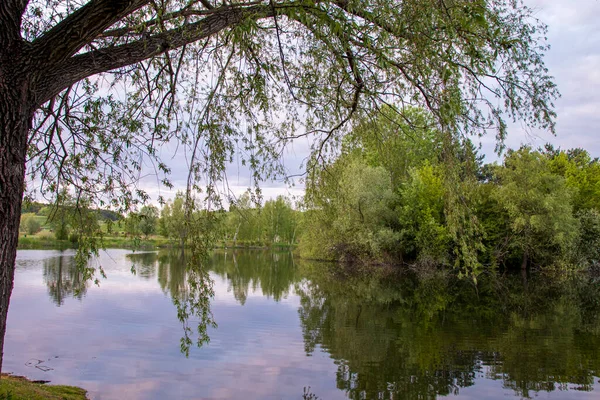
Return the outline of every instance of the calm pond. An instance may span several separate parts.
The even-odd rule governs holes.
[[[99,286],[82,282],[73,264],[73,251],[19,250],[5,343],[4,370],[57,384],[77,385],[89,390],[91,399],[303,399],[432,399],[444,396],[460,399],[550,398],[555,399],[600,399],[600,281],[587,277],[547,281],[519,276],[479,280],[479,285],[431,276],[418,280],[407,276],[396,280],[372,276],[368,280],[331,274],[323,264],[300,262],[289,254],[260,251],[215,252],[210,269],[214,296],[209,305],[216,325],[205,328],[210,341],[198,348],[195,343],[211,314],[202,313],[208,281],[187,271],[179,257],[161,253],[134,253],[111,249],[94,262],[104,268],[109,279],[102,279]],[[182,341],[186,328],[192,343],[186,356],[189,343]]]

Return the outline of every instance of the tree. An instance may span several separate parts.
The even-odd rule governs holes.
[[[31,213],[27,213],[29,214],[24,214],[21,218],[21,225],[24,229],[27,234],[32,235],[36,234],[37,233],[41,230],[41,224],[36,218],[35,214]]]
[[[259,229],[256,216],[256,210],[254,209],[250,193],[247,191],[230,203],[229,212],[225,221],[225,229],[230,239],[231,237],[233,247],[236,247],[238,240],[252,241],[258,239]]]
[[[136,237],[140,235],[140,222],[141,218],[138,213],[130,213],[124,220],[124,229],[126,234],[131,237]]]
[[[394,212],[394,207],[397,197],[392,189],[390,172],[380,166],[368,166],[361,151],[350,151],[342,156],[331,165],[316,175],[312,175],[307,181],[306,203],[310,211],[306,218],[306,223],[301,242],[301,254],[308,258],[327,259],[362,260],[379,259],[398,246],[398,237],[392,229],[397,218]]]
[[[267,243],[273,243],[284,242],[289,244],[293,244],[297,224],[296,221],[294,211],[289,200],[283,196],[279,196],[274,200],[266,201],[260,212],[261,222],[264,238]]]
[[[550,159],[549,166],[552,172],[565,178],[567,186],[575,189],[573,204],[575,211],[594,209],[600,210],[600,159],[592,159],[586,150],[578,148],[566,151],[560,150],[555,151],[551,146],[547,146],[546,153]]]
[[[365,157],[369,165],[384,167],[391,175],[393,188],[396,188],[409,177],[412,168],[418,168],[426,162],[430,163],[439,160],[443,149],[442,136],[432,114],[421,108],[414,107],[405,109],[400,116],[391,107],[384,107],[376,117],[359,124],[357,128],[353,130],[349,136],[354,145],[364,149]]]
[[[403,251],[408,253],[412,251],[421,262],[431,261],[442,264],[447,263],[448,253],[448,246],[450,239],[448,229],[444,223],[444,190],[443,173],[440,168],[425,164],[420,168],[413,168],[410,173],[410,178],[402,188],[401,192],[402,202],[399,212],[399,216],[402,228],[401,233]]]
[[[201,179],[211,200],[235,149],[240,147],[257,180],[282,170],[275,161],[283,145],[298,135],[314,135],[316,152],[324,156],[355,115],[393,99],[425,105],[435,114],[437,121],[454,134],[473,132],[496,126],[499,139],[506,134],[505,118],[520,118],[529,124],[554,129],[553,100],[558,94],[543,64],[545,26],[533,18],[531,10],[512,0],[458,0],[433,2],[429,0],[273,0],[226,3],[211,1],[90,0],[85,2],[30,0],[4,0],[0,5],[0,262],[0,338],[3,338],[13,278],[22,198],[25,190],[26,163],[28,180],[39,182],[41,196],[55,193],[64,183],[75,186],[99,206],[107,204],[126,212],[149,196],[130,182],[141,175],[144,157],[150,158],[167,186],[169,169],[159,158],[158,148],[171,140],[190,147],[188,186],[199,189]],[[286,118],[272,118],[278,112],[286,113]],[[301,126],[300,134],[289,135]]]
[[[516,250],[521,258],[521,265],[524,270],[532,261],[538,264],[553,263],[553,257],[567,254],[573,246],[578,234],[577,219],[573,216],[572,197],[564,178],[551,172],[547,158],[539,152],[533,151],[528,147],[523,147],[516,151],[509,151],[504,160],[504,165],[495,171],[499,184],[493,195],[499,204],[507,213],[509,225],[506,240],[509,247]]]
[[[188,229],[186,212],[185,207],[185,195],[181,192],[177,192],[175,199],[166,203],[161,211],[161,217],[160,228],[161,232],[170,238],[174,239],[179,242],[179,245],[183,252],[188,236]],[[143,212],[148,212],[148,210]]]
[[[143,234],[147,237],[152,234],[156,232],[156,223],[158,216],[158,210],[155,206],[149,205],[141,208],[139,215],[139,228],[142,234]]]
[[[160,213],[160,217],[158,223],[158,233],[163,236],[168,238],[169,236],[169,229],[168,220],[170,216],[171,210],[169,203],[165,203],[162,208]]]

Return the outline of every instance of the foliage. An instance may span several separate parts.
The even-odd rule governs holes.
[[[313,257],[325,259],[363,259],[368,258],[379,259],[386,256],[388,252],[393,251],[398,240],[397,235],[391,235],[390,225],[396,224],[392,208],[396,198],[392,190],[390,176],[382,166],[368,166],[362,157],[354,158],[351,152],[341,158],[318,177],[322,183],[310,182],[311,190],[307,191],[308,207],[317,210],[305,215],[308,226],[301,241],[305,255],[309,247],[316,249]]]
[[[35,234],[41,230],[41,224],[33,213],[29,213],[21,216],[21,226],[27,234],[31,235]]]
[[[585,275],[576,275],[559,282],[554,278],[539,275],[528,278],[518,274],[481,273],[476,286],[469,280],[457,280],[454,274],[437,273],[420,278],[411,273],[394,274],[386,273],[372,274],[367,277],[356,274],[335,274],[321,265],[300,260],[297,268],[306,278],[295,286],[300,298],[299,312],[306,354],[311,355],[318,351],[327,351],[337,367],[336,386],[350,398],[376,398],[433,399],[441,396],[460,395],[463,390],[475,384],[482,368],[489,369],[486,379],[500,380],[499,384],[523,398],[534,397],[538,391],[552,391],[559,387],[578,390],[593,390],[599,367],[599,323],[598,282]]]
[[[140,217],[140,225],[139,229],[146,237],[156,232],[156,223],[158,216],[158,210],[155,206],[149,205],[151,206],[143,206],[139,213]]]
[[[141,208],[139,212],[134,213],[130,213],[124,221],[124,228],[128,235],[136,237],[135,236],[143,235],[147,238],[156,232],[159,213],[158,208],[152,205],[146,205]]]
[[[253,201],[250,192],[246,192],[232,201],[228,212],[223,212],[221,228],[222,237],[226,244],[235,247],[241,244],[253,244],[259,247],[274,245],[282,245],[291,246],[295,244],[297,240],[301,215],[299,211],[293,209],[291,200],[283,196],[279,196],[273,200],[268,200],[262,204],[257,204]]]
[[[293,244],[295,240],[297,227],[296,213],[293,209],[289,200],[282,196],[278,196],[275,200],[266,201],[260,212],[260,225],[262,225],[263,236],[267,242],[273,243],[277,243],[281,242],[289,244]]]
[[[472,224],[470,220],[465,223],[458,217],[453,219],[448,216],[457,215],[457,203],[450,207],[450,188],[472,180],[473,173],[461,172],[467,163],[476,164],[475,152],[462,151],[452,157],[452,162],[443,160],[442,153],[455,150],[461,147],[448,145],[446,139],[429,114],[420,109],[409,109],[400,116],[389,109],[377,118],[358,126],[344,144],[340,157],[328,166],[319,169],[317,165],[307,181],[306,205],[310,212],[301,242],[301,254],[313,258],[334,259],[346,257],[369,262],[373,261],[394,263],[417,260],[424,265],[450,264],[450,243],[462,241],[477,245],[473,240],[464,240],[463,225]],[[465,267],[467,273],[475,273],[475,267],[471,264]],[[465,260],[467,252],[462,251],[454,258]],[[467,191],[460,192],[463,204]]]
[[[576,248],[576,260],[580,263],[598,267],[600,264],[600,211],[597,209],[591,209],[587,210],[581,210],[576,214],[580,227],[580,232]]]
[[[443,264],[447,263],[448,257],[447,251],[450,238],[448,230],[444,222],[444,177],[441,168],[425,164],[419,168],[414,168],[410,171],[408,179],[400,190],[401,200],[401,205],[399,209],[399,218],[402,228],[400,232],[402,236],[401,245],[406,254],[410,254],[422,261]]]
[[[235,148],[240,148],[245,163],[251,167],[257,180],[281,172],[276,160],[282,146],[297,134],[316,136],[315,150],[325,150],[335,142],[353,116],[393,100],[427,107],[438,123],[466,134],[493,127],[501,140],[506,134],[505,118],[521,118],[530,124],[554,128],[552,101],[558,94],[543,62],[545,25],[535,19],[533,10],[510,0],[478,1],[461,0],[453,6],[424,0],[384,3],[365,0],[308,4],[293,1],[237,3],[223,8],[205,1],[183,5],[175,0],[158,3],[143,1],[130,9],[121,4],[98,21],[66,18],[75,7],[61,1],[54,6],[58,12],[43,13],[44,3],[35,0],[24,10],[18,35],[35,44],[36,52],[48,53],[45,80],[54,83],[41,87],[30,142],[31,181],[40,176],[43,194],[59,190],[59,179],[69,182],[102,204],[128,209],[147,200],[147,194],[129,183],[143,169],[143,157],[154,161],[157,174],[170,187],[168,166],[159,159],[160,147],[174,140],[190,150],[190,186],[200,183],[210,187],[220,180]],[[86,20],[89,26],[79,27],[86,35],[76,39],[61,34]],[[93,15],[96,3],[82,7],[80,13]],[[128,88],[125,97],[119,95],[120,88]],[[204,73],[212,67],[211,79]],[[229,22],[214,25],[213,20]]]
[[[174,200],[167,203],[163,208],[161,212],[161,218],[164,222],[161,222],[161,230],[164,235],[165,232],[167,236],[178,242],[179,246],[184,248],[188,235],[188,225],[186,222],[186,217],[184,207],[184,193],[178,192]]]
[[[573,189],[573,206],[575,211],[593,209],[600,210],[600,160],[597,158],[592,159],[587,151],[580,148],[570,149],[566,151],[562,150],[556,150],[551,146],[547,144],[545,152],[549,158],[549,167],[552,172],[565,178],[567,186]]]
[[[408,263],[418,268],[427,266],[450,267],[475,280],[485,267],[588,267],[597,264],[597,199],[595,179],[597,160],[592,160],[584,150],[555,151],[549,145],[545,150],[535,151],[528,147],[507,151],[502,164],[484,164],[471,142],[454,140],[441,128],[436,129],[425,111],[412,109],[401,118],[390,115],[369,120],[356,128],[343,144],[339,158],[325,166],[315,165],[307,180],[306,211],[300,246],[300,254],[308,258],[365,262]]]
[[[18,87],[8,89],[31,91],[27,109],[32,116],[28,141],[28,182],[41,182],[33,192],[53,199],[67,184],[86,199],[89,208],[109,209],[128,214],[147,202],[148,194],[133,183],[150,164],[161,183],[171,189],[170,168],[161,158],[161,150],[173,142],[186,150],[189,172],[186,190],[217,202],[217,185],[225,180],[225,170],[237,149],[242,163],[252,170],[254,182],[283,174],[280,157],[284,146],[296,137],[312,137],[315,160],[325,161],[358,118],[395,101],[399,105],[382,111],[386,118],[413,105],[425,107],[430,114],[412,120],[444,127],[453,137],[495,129],[501,147],[506,133],[506,119],[520,118],[530,125],[554,129],[553,99],[559,95],[543,63],[545,25],[536,19],[532,10],[513,0],[476,1],[460,0],[455,5],[421,0],[383,3],[369,0],[329,1],[309,4],[301,1],[243,2],[218,7],[209,0],[183,4],[177,1],[120,3],[106,11],[103,0],[83,5],[60,1],[47,13],[43,1],[31,1],[22,9],[15,7],[3,15],[12,17],[3,48],[12,49],[31,43],[29,51],[14,51],[14,65],[28,66],[27,71],[2,65],[2,74],[19,70]],[[159,229],[182,243],[187,235],[181,225]],[[393,186],[406,167],[388,165]],[[387,227],[380,232],[385,248],[395,240]],[[280,235],[262,232],[271,241]],[[86,33],[77,37],[66,33],[75,31]],[[362,238],[375,244],[380,239]],[[389,162],[387,154],[379,163]]]
[[[509,151],[505,158],[503,168],[497,168],[495,175],[498,180],[498,185],[493,195],[508,214],[509,230],[511,237],[507,245],[517,251],[526,264],[530,258],[539,265],[553,264],[555,258],[568,255],[572,249],[578,233],[577,219],[574,217],[571,200],[572,196],[563,177],[551,173],[548,164],[548,160],[543,154],[533,151],[526,146],[516,151]]]
[[[253,173],[254,182],[284,174],[280,158],[285,145],[299,136],[312,136],[315,159],[327,158],[356,117],[391,101],[427,107],[437,124],[449,130],[454,138],[495,128],[500,147],[506,134],[506,119],[520,119],[529,125],[554,130],[553,100],[559,95],[543,61],[546,26],[535,18],[534,11],[513,0],[455,0],[450,8],[446,2],[415,1],[335,0],[317,2],[289,0],[218,3],[208,0],[185,2],[170,0],[160,2],[99,0],[86,2],[32,0],[6,2],[0,15],[0,77],[1,116],[14,123],[0,129],[0,148],[12,150],[0,152],[0,185],[14,189],[4,197],[17,203],[17,208],[0,207],[0,222],[14,227],[10,243],[2,247],[2,271],[12,271],[18,234],[16,220],[24,186],[32,197],[42,196],[57,202],[65,186],[76,196],[73,232],[79,243],[77,262],[91,278],[95,269],[86,269],[87,261],[102,248],[102,233],[91,210],[108,208],[124,215],[147,203],[150,196],[136,184],[149,164],[160,183],[171,189],[170,168],[161,158],[162,148],[173,142],[185,148],[189,171],[185,195],[171,203],[169,235],[183,247],[189,239],[199,245],[192,222],[204,226],[222,202],[216,187],[226,180],[225,172],[236,151]],[[3,288],[12,288],[12,274],[4,274]],[[370,231],[360,241],[371,242]],[[2,309],[2,333],[7,310]],[[2,290],[8,305],[9,290]],[[203,209],[208,214],[192,214]]]

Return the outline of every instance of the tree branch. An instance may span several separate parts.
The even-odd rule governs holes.
[[[369,23],[371,23],[381,29],[393,35],[398,36],[398,35],[402,36],[407,33],[403,31],[397,25],[391,24],[379,18],[370,12],[364,9],[360,9],[356,8],[350,6],[348,0],[339,0],[332,3],[347,13],[355,16],[360,18]]]
[[[73,83],[90,76],[127,66],[164,53],[169,50],[176,49],[188,44],[211,36],[225,29],[238,24],[243,20],[249,18],[259,19],[272,16],[274,12],[271,7],[266,6],[254,6],[242,9],[238,7],[228,6],[221,7],[220,11],[216,12],[197,22],[143,39],[130,43],[110,48],[100,49],[83,54],[74,56],[66,60],[50,72],[50,76],[46,75],[43,81],[49,83],[44,86],[40,86],[36,92],[36,98],[42,104]]]
[[[33,50],[40,59],[51,63],[64,61],[88,44],[101,33],[116,22],[148,3],[150,0],[91,0],[90,2],[72,13],[66,18],[33,42]]]

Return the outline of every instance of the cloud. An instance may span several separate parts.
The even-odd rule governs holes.
[[[557,121],[557,134],[555,138],[546,132],[532,131],[533,135],[526,135],[525,130],[518,125],[512,127],[509,137],[508,144],[513,147],[526,143],[537,146],[549,142],[562,148],[584,147],[594,156],[600,156],[600,142],[597,138],[600,121],[600,67],[600,25],[597,21],[597,17],[600,13],[600,3],[596,0],[580,0],[576,3],[557,0],[527,0],[526,4],[536,10],[536,16],[548,25],[548,41],[551,47],[546,56],[547,66],[550,74],[554,76],[562,97],[556,101]]]

